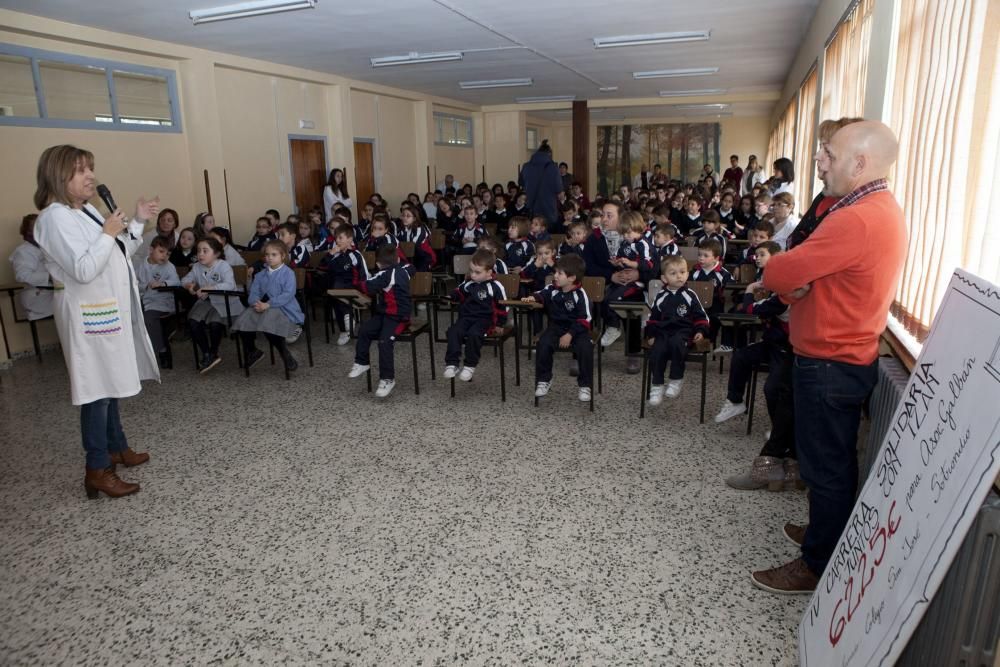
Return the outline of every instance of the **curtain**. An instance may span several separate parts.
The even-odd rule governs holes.
[[[838,28],[826,49],[824,57],[823,89],[820,110],[820,119],[835,119],[846,116],[859,117],[864,115],[864,107],[872,17],[875,0],[860,0]],[[904,4],[911,0],[903,0]]]
[[[1000,4],[993,0],[903,0],[900,5],[895,66],[892,83],[891,124],[900,141],[900,155],[893,175],[893,190],[903,209],[908,227],[908,252],[892,315],[920,341],[938,308],[954,268],[962,267],[995,282],[1000,280],[1000,235],[990,218],[999,192],[997,161],[1000,150],[1000,133],[997,35],[1000,24]]]
[[[816,107],[816,100],[818,84],[818,73],[815,67],[806,79],[799,91],[798,111],[796,123],[797,127],[797,148],[794,162],[796,178],[795,187],[796,213],[800,215],[807,209],[812,199],[815,168],[814,155],[815,151]]]

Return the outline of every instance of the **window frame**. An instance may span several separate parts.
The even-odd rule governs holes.
[[[13,116],[0,116],[0,126],[18,126],[72,129],[92,129],[110,131],[182,133],[182,123],[176,76],[176,71],[96,58],[68,54],[0,42],[0,55],[14,56],[28,58],[31,68],[39,117]],[[103,68],[106,77],[112,122],[49,118],[39,66],[39,61],[52,62],[82,66],[93,66]],[[166,82],[171,126],[123,123],[119,113],[114,78],[115,72],[163,78]]]
[[[533,152],[537,150],[540,144],[539,138],[539,128],[535,127],[526,127],[526,150]],[[532,133],[534,136],[534,145],[532,145]]]
[[[473,147],[473,120],[471,116],[464,116],[453,114],[438,112],[434,111],[433,115],[435,123],[434,144],[441,146],[470,148]],[[465,141],[458,141],[459,134],[457,124],[455,127],[455,133],[456,141],[452,142],[442,141],[439,123],[441,121],[448,121],[454,123],[458,121],[466,123],[467,131],[465,134]]]

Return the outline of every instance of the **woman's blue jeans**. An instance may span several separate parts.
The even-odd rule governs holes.
[[[857,437],[862,408],[877,381],[877,362],[863,366],[796,355],[793,364],[795,438],[801,477],[809,489],[809,523],[802,546],[802,559],[818,577],[823,572],[849,519],[854,506],[858,482]]]
[[[104,398],[81,406],[81,421],[82,441],[86,454],[86,467],[92,469],[106,469],[111,465],[110,453],[117,453],[126,449],[128,444],[120,422],[119,403],[118,398]]]

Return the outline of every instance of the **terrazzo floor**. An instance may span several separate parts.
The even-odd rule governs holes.
[[[638,376],[626,376],[620,342],[605,357],[604,390],[592,415],[576,399],[575,380],[566,374],[567,357],[559,356],[554,390],[537,410],[533,405],[533,363],[522,356],[522,386],[513,386],[512,352],[508,357],[508,401],[500,403],[497,361],[488,349],[474,379],[450,399],[447,380],[430,381],[424,342],[420,347],[421,395],[414,397],[408,348],[397,348],[397,387],[388,399],[378,402],[365,392],[364,379],[347,380],[354,349],[316,342],[316,367],[306,366],[304,341],[292,348],[303,365],[290,382],[265,360],[245,380],[229,343],[223,365],[204,378],[194,372],[188,343],[175,343],[176,368],[121,406],[132,448],[152,453],[152,462],[121,475],[143,485],[140,494],[121,499],[85,499],[77,410],[70,405],[67,376],[58,351],[0,372],[0,664],[135,665],[327,664],[386,665],[792,665],[797,662],[796,627],[808,598],[773,596],[750,586],[749,571],[791,560],[797,552],[779,532],[785,521],[806,519],[805,493],[736,492],[721,478],[748,464],[759,448],[768,422],[760,402],[753,437],[745,437],[743,417],[718,426],[710,421],[724,396],[724,377],[710,367],[706,425],[698,424],[698,369],[691,365],[683,395],[638,418]]]

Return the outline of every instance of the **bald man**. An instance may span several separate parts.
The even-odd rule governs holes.
[[[858,482],[857,437],[862,405],[876,384],[878,344],[903,266],[906,252],[906,233],[902,211],[887,186],[886,177],[898,154],[898,143],[891,129],[879,122],[863,121],[840,128],[816,157],[826,195],[839,198],[808,241],[769,260],[763,286],[778,293],[784,301],[791,303],[789,328],[794,354],[793,379],[796,444],[801,472],[810,494],[809,522],[801,542],[801,557],[777,568],[752,573],[752,582],[761,589],[783,594],[812,593],[830,558],[853,509]],[[801,537],[786,531],[790,539]]]

